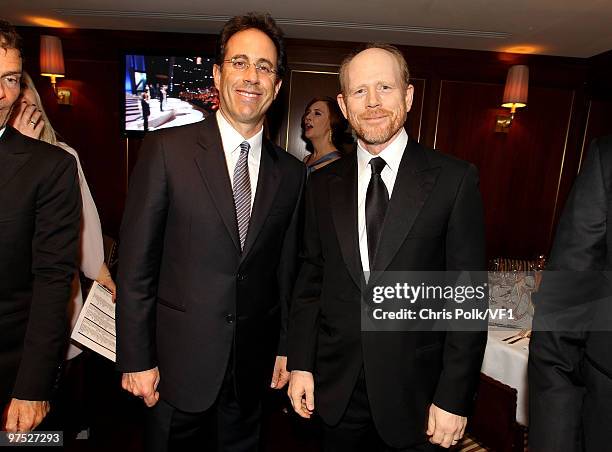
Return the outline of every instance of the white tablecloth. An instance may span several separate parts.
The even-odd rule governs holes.
[[[488,341],[481,371],[488,376],[505,384],[517,390],[517,407],[516,418],[517,422],[524,426],[528,426],[528,388],[527,373],[528,351],[529,339],[523,339],[514,344],[508,344],[500,340],[518,332],[517,330],[494,330],[488,332]]]

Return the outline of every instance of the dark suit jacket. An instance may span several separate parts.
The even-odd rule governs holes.
[[[445,332],[361,332],[360,302],[363,275],[358,245],[357,208],[357,154],[353,153],[314,173],[306,191],[306,214],[304,240],[304,261],[296,285],[290,318],[288,364],[291,369],[315,372],[315,408],[327,424],[336,424],[345,411],[360,370],[364,366],[368,394],[374,421],[381,436],[389,445],[402,448],[424,440],[428,406],[432,401],[445,410],[465,416],[473,400],[486,340],[486,333]],[[425,148],[410,139],[402,157],[373,267],[377,270],[397,271],[462,269],[467,270],[483,270],[486,264],[483,214],[476,169],[467,163]]]
[[[612,230],[608,226],[612,221],[612,136],[594,140],[568,199],[558,226],[554,244],[540,290],[535,299],[534,329],[530,343],[529,370],[530,410],[530,450],[549,451],[610,450],[609,433],[612,422],[612,315],[612,288],[609,271],[612,267]]]
[[[232,355],[238,396],[242,403],[256,403],[270,380],[276,353],[285,355],[287,311],[296,271],[300,201],[306,172],[303,164],[265,139],[262,148],[258,183],[244,253],[240,252],[238,233],[231,185],[215,115],[199,123],[152,133],[145,139],[142,154],[133,172],[121,230],[119,257],[117,320],[117,362],[121,372],[140,371],[159,366],[161,381],[159,386],[160,396],[179,409],[187,411],[204,411],[215,401]],[[280,317],[285,317],[279,341]]]
[[[49,400],[67,339],[67,322],[66,315],[72,280],[76,269],[81,205],[75,158],[64,151],[46,143],[23,136],[8,125],[0,140],[0,361],[0,405],[11,398],[31,400]]]

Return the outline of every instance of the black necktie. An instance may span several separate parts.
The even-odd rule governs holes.
[[[368,251],[370,267],[370,271],[374,270],[373,265],[382,229],[384,219],[389,201],[389,195],[385,184],[381,177],[381,173],[387,163],[380,157],[376,157],[371,159],[369,163],[372,171],[371,178],[367,189],[365,210],[366,220],[366,226],[368,245]]]

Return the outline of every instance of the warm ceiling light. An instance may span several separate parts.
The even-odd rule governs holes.
[[[503,132],[507,132],[512,123],[517,108],[521,108],[527,105],[528,94],[529,68],[525,65],[513,65],[508,71],[502,103],[502,107],[510,108],[510,116],[498,116],[496,122],[496,131]]]
[[[536,45],[524,44],[526,45],[517,45],[500,48],[499,51],[504,52],[510,53],[525,54],[534,54],[543,52],[543,47]]]
[[[65,22],[54,19],[42,17],[26,16],[25,20],[39,26],[57,28],[68,28],[71,26]]]
[[[42,76],[46,76],[50,78],[53,89],[56,94],[59,103],[66,104],[70,104],[70,91],[65,88],[56,88],[56,78],[65,77],[65,70],[62,46],[61,40],[57,36],[44,35],[40,35],[40,70]]]

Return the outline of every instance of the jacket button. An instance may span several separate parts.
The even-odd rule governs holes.
[[[245,274],[241,273],[240,272],[237,276],[238,281],[243,281],[248,277]]]
[[[225,318],[227,323],[230,324],[234,323],[235,319],[235,316],[232,314],[227,314]]]

